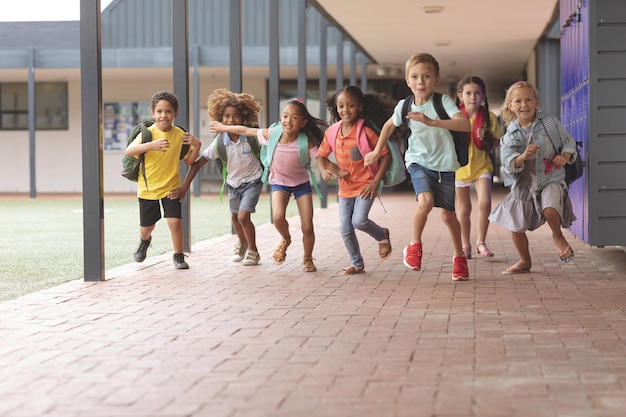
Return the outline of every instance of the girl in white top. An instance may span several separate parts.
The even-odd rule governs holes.
[[[317,155],[317,148],[323,138],[326,126],[325,122],[312,116],[300,99],[293,99],[287,103],[283,109],[280,122],[282,132],[271,161],[269,177],[272,192],[271,199],[274,226],[283,238],[273,254],[273,260],[275,264],[280,265],[285,261],[287,248],[291,243],[289,224],[286,218],[286,209],[292,193],[296,200],[301,221],[301,226],[303,237],[303,272],[315,272],[316,270],[312,255],[315,238],[313,223],[313,213],[312,190],[307,169],[301,165],[299,155],[298,136],[300,132],[307,134],[309,145],[309,157],[314,159]],[[217,133],[225,132],[248,136],[257,135],[260,144],[266,146],[274,128],[264,129],[249,128],[245,126],[225,125],[215,121],[210,124],[212,132]]]

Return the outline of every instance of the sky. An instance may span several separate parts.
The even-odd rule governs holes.
[[[4,5],[0,14],[0,21],[8,22],[9,21],[48,21],[71,20],[79,20],[80,16],[80,0],[19,0],[16,2],[12,2],[11,6]],[[105,8],[114,0],[101,0],[101,10]]]

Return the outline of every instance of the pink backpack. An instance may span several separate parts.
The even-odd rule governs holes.
[[[367,153],[372,151],[366,136],[364,126],[365,119],[359,118],[357,122],[357,144],[359,151],[364,158]],[[327,130],[327,140],[334,154],[336,147],[336,139],[341,128],[343,121],[341,120],[331,125]],[[373,178],[378,171],[379,164],[377,162],[367,165]]]

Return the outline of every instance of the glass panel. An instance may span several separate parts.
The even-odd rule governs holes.
[[[104,146],[104,150],[125,150],[127,141],[134,127],[141,122],[147,120],[152,120],[149,102],[112,102],[110,103],[104,103],[103,118],[104,129],[103,134]]]

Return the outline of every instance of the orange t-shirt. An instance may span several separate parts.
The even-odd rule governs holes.
[[[335,142],[335,158],[340,169],[347,171],[349,174],[346,179],[338,179],[339,190],[338,195],[343,198],[352,198],[358,196],[366,185],[370,183],[373,179],[369,169],[364,164],[364,158],[359,149],[357,143],[357,126],[356,123],[345,137],[343,136],[340,128]],[[372,150],[374,149],[378,141],[378,136],[371,128],[364,126],[365,135]],[[332,152],[326,136],[327,132],[323,141],[318,150],[318,155],[324,157],[328,158]],[[384,147],[380,155],[388,153],[388,148]]]

